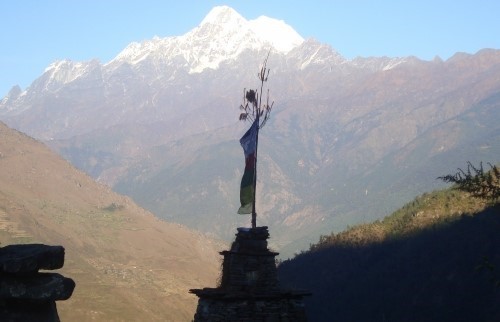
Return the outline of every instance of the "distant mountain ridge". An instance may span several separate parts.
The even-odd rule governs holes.
[[[235,215],[243,160],[238,141],[248,125],[236,121],[244,88],[258,87],[256,73],[270,50],[268,66],[271,70],[268,84],[275,107],[270,121],[262,133],[259,156],[258,206],[260,223],[269,226],[277,249],[288,255],[305,247],[320,234],[341,230],[348,225],[383,216],[418,194],[441,186],[434,178],[462,165],[466,160],[495,163],[500,155],[498,125],[500,98],[500,50],[484,49],[473,55],[460,53],[447,60],[422,61],[414,57],[363,57],[347,60],[331,47],[311,39],[304,40],[283,23],[269,18],[247,21],[230,8],[220,7],[213,10],[201,24],[183,36],[154,39],[130,46],[109,63],[63,61],[54,63],[24,91],[14,88],[0,103],[0,118],[11,126],[44,141],[73,164],[160,216],[227,239],[232,239],[235,225],[247,225],[247,218]],[[255,32],[253,23],[278,25],[289,41],[281,48]]]

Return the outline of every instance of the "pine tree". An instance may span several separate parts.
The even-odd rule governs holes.
[[[485,172],[481,161],[479,167],[475,167],[469,160],[467,163],[467,170],[465,171],[459,168],[457,173],[439,177],[437,178],[445,182],[454,183],[457,189],[467,192],[476,197],[496,201],[500,196],[500,170],[499,168],[488,163],[491,169]]]

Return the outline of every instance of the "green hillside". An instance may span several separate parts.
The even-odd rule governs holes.
[[[357,225],[340,233],[321,236],[319,242],[310,246],[310,250],[280,264],[279,268],[280,280],[284,285],[306,289],[314,293],[305,304],[311,321],[500,321],[500,228],[500,202],[476,198],[465,192],[452,188],[422,195],[389,216],[369,224]]]

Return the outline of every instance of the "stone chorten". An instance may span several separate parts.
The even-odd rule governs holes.
[[[278,279],[275,258],[278,254],[269,250],[266,243],[269,237],[268,228],[264,226],[252,228],[237,228],[238,232],[230,250],[219,252],[223,255],[222,276],[219,287],[215,288],[191,289],[190,292],[196,294],[199,298],[197,309],[193,321],[209,321],[213,322],[228,321],[307,321],[303,301],[303,297],[311,294],[305,291],[281,289]]]

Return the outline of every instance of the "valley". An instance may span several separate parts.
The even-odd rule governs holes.
[[[444,187],[435,178],[466,162],[497,162],[499,153],[498,115],[500,100],[500,51],[493,49],[484,49],[473,54],[457,53],[447,60],[424,61],[414,57],[359,57],[347,60],[333,48],[312,39],[301,39],[291,27],[283,30],[283,39],[293,39],[284,50],[251,28],[252,23],[229,7],[216,7],[201,24],[179,37],[158,38],[131,44],[109,62],[62,60],[54,63],[24,91],[15,87],[0,103],[0,119],[10,126],[44,142],[78,168],[119,193],[127,195],[157,217],[182,224],[229,242],[233,236],[235,226],[248,226],[249,218],[237,215],[239,183],[244,161],[238,141],[249,125],[237,121],[243,89],[258,86],[257,70],[270,48],[268,89],[275,104],[271,118],[261,136],[257,200],[259,224],[269,226],[273,233],[272,246],[286,258],[304,249],[322,234],[341,231],[348,226],[381,218],[421,193]],[[211,51],[206,35],[219,46],[217,51]]]

